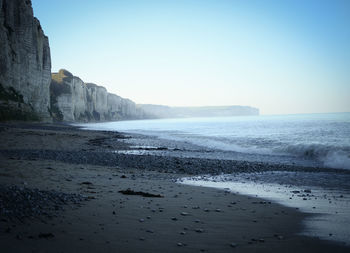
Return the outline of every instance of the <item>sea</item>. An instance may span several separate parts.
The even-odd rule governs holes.
[[[101,123],[79,124],[82,128],[96,130],[125,132],[134,136],[145,136],[149,138],[140,138],[135,144],[135,154],[144,154],[157,155],[157,147],[164,146],[171,146],[175,149],[184,148],[192,152],[181,153],[181,157],[196,157],[214,159],[240,160],[273,164],[283,164],[316,169],[312,171],[264,171],[253,173],[242,173],[227,175],[206,175],[180,179],[178,183],[200,186],[220,188],[247,195],[268,199],[289,207],[296,208],[303,212],[314,214],[304,220],[305,229],[300,233],[350,245],[350,113],[331,113],[322,114],[271,115],[198,118],[166,119],[122,121]],[[140,153],[140,147],[148,147],[144,153]],[[321,168],[329,168],[323,172]]]

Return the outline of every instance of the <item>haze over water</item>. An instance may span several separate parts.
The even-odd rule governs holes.
[[[162,139],[181,141],[200,146],[204,149],[210,149],[220,151],[216,153],[219,157],[210,157],[225,159],[242,159],[278,163],[296,164],[307,166],[339,168],[350,169],[350,113],[335,113],[333,114],[311,114],[268,116],[256,116],[208,118],[169,119],[153,120],[129,121],[91,124],[85,125],[90,129],[111,130],[145,134],[158,137]]]

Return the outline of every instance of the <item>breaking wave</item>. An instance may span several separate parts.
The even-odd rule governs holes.
[[[310,159],[319,161],[323,163],[325,167],[337,168],[350,169],[350,147],[333,147],[325,145],[319,144],[308,144],[310,145],[302,144],[296,144],[294,145],[289,145],[283,148],[276,148],[276,151],[288,154],[306,159]]]

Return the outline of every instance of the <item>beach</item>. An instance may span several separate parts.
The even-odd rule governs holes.
[[[208,159],[201,156],[193,157],[166,155],[176,151],[181,153],[181,147],[174,147],[170,144],[153,147],[139,147],[135,153],[135,147],[131,147],[130,141],[137,136],[110,131],[81,130],[77,127],[61,124],[40,124],[15,123],[0,125],[0,186],[0,236],[1,252],[282,252],[348,252],[350,248],[342,244],[299,234],[303,229],[303,220],[309,215],[292,208],[283,206],[277,203],[224,190],[180,184],[179,179],[187,177],[208,174],[218,175],[223,173],[267,171],[312,171],[316,168],[300,168],[296,166],[232,160]],[[25,204],[13,205],[14,200],[20,196]],[[153,155],[155,151],[163,152],[163,155]],[[320,168],[324,173],[332,169]]]

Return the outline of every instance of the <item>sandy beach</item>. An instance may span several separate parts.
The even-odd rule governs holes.
[[[179,178],[203,174],[212,171],[216,173],[242,171],[251,166],[253,170],[264,170],[275,169],[268,165],[235,161],[214,161],[197,158],[161,157],[149,155],[121,154],[114,151],[129,149],[128,144],[121,140],[132,137],[113,132],[86,131],[67,125],[41,124],[16,124],[0,124],[0,238],[1,252],[349,252],[349,248],[337,243],[299,235],[303,228],[302,222],[306,215],[297,210],[267,201],[212,188],[189,186],[177,183]],[[280,169],[294,169],[288,166]],[[16,204],[16,199],[23,200]]]

